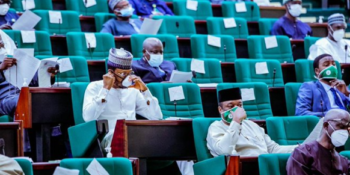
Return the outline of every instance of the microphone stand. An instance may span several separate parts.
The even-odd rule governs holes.
[[[90,45],[90,43],[88,43],[88,47],[90,47],[88,49],[90,57],[91,61],[92,60],[92,56],[91,49],[92,49]]]
[[[88,4],[87,0],[85,0],[85,16],[87,16],[87,2]]]
[[[178,101],[174,100],[174,104],[175,112],[175,117],[177,117],[177,110],[176,105],[177,107],[177,102]]]
[[[224,45],[224,60],[226,63],[226,45]]]
[[[275,82],[276,68],[274,68],[273,75],[273,83],[272,87],[274,87]]]
[[[61,19],[59,19],[59,34],[61,34],[60,30],[61,26]]]

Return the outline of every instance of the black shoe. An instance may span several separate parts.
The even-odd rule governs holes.
[[[5,142],[3,138],[0,138],[0,154],[6,155],[5,154]]]

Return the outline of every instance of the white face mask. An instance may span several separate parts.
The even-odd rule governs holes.
[[[5,15],[6,15],[9,9],[9,5],[7,4],[1,4],[0,7],[0,15],[4,16]]]
[[[124,87],[128,87],[135,84],[134,83],[134,82],[129,80],[130,75],[128,76],[123,80],[122,85]]]
[[[333,132],[330,137],[327,131],[327,134],[331,139],[332,144],[336,147],[339,147],[345,145],[346,142],[349,136],[349,135],[348,131],[343,129],[339,130],[335,130],[332,125],[331,125],[328,123],[330,127],[331,127],[334,132]]]
[[[299,4],[291,4],[289,7],[289,11],[292,16],[295,17],[299,17],[302,11],[302,6]]]
[[[147,52],[150,56],[150,60],[148,60],[149,65],[152,67],[159,67],[159,66],[163,61],[163,54],[159,55],[161,54],[150,54],[147,50]]]
[[[345,34],[345,30],[343,29],[338,30],[334,31],[330,25],[330,29],[332,30],[333,34],[330,34],[333,36],[334,40],[338,42],[342,39],[343,39],[343,38]]]

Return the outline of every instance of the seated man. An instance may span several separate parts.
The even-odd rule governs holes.
[[[342,14],[332,14],[328,19],[328,36],[318,40],[315,44],[310,47],[310,54],[308,57],[309,60],[313,60],[319,55],[324,54],[328,54],[332,55],[335,60],[341,63],[349,63],[350,61],[350,48],[348,48],[350,45],[350,41],[345,39],[343,39],[345,35],[345,29],[347,28],[347,24],[346,24],[344,15]]]
[[[23,171],[19,164],[13,159],[0,154],[0,174],[3,175],[24,175]]]
[[[141,31],[140,30],[142,24],[141,20],[137,19],[130,19],[133,14],[133,8],[132,8],[127,0],[110,0],[109,2],[109,6],[113,11],[113,12],[116,16],[116,18],[111,19],[106,22],[103,26],[101,33],[110,33],[115,36],[119,36],[137,34]]]
[[[271,30],[271,34],[274,35],[285,35],[292,39],[303,39],[307,36],[311,36],[312,35],[312,31],[309,25],[298,20],[297,17],[299,17],[301,13],[302,8],[301,4],[301,0],[284,0],[283,2],[286,8],[286,14],[277,21],[276,21]]]
[[[0,29],[12,29],[12,27],[11,26],[16,22],[19,17],[15,11],[9,11],[11,0],[0,0]]]
[[[145,18],[151,18],[154,16],[171,15],[171,16],[175,15],[173,13],[166,4],[163,0],[130,0],[129,2],[134,9],[135,9],[134,14]]]
[[[173,62],[169,61],[163,60],[163,45],[162,43],[159,39],[155,38],[147,38],[143,43],[143,56],[144,57],[139,60],[135,61],[133,61],[132,65],[132,69],[136,75],[141,77],[141,78],[145,83],[156,82],[169,81],[170,78],[173,70],[176,70],[176,66]]]
[[[349,136],[349,127],[350,117],[349,113],[343,110],[339,109],[332,109],[325,114],[324,120],[321,134],[317,141],[313,141],[302,145],[296,148],[289,158],[287,164],[287,175],[296,175],[319,174],[329,175],[344,174],[349,174],[349,166],[350,162],[347,158],[340,156],[338,152],[335,149],[335,147],[343,146],[346,142]]]
[[[245,111],[242,107],[242,100],[239,88],[232,88],[219,91],[218,96],[219,105],[218,109],[222,120],[213,122],[209,128],[207,138],[207,146],[213,156],[228,155],[253,156],[259,156],[260,154],[271,153],[288,153],[293,151],[296,145],[288,146],[281,146],[274,142],[264,131],[265,130],[250,120],[245,120],[247,116]]]
[[[350,93],[346,86],[345,81],[336,79],[338,74],[335,62],[332,56],[328,54],[322,54],[315,59],[313,65],[317,81],[307,82],[303,83],[299,90],[298,96],[296,104],[296,108],[295,115],[313,115],[323,117],[325,113],[331,109],[342,109],[347,110],[350,104],[349,101],[349,95]]]
[[[110,52],[108,60],[108,73],[103,76],[103,80],[99,81],[91,82],[88,86],[85,92],[83,108],[83,117],[85,121],[98,120],[103,119],[108,120],[109,132],[102,141],[102,145],[110,157],[110,147],[117,119],[136,120],[136,113],[150,120],[157,120],[162,119],[162,113],[159,106],[158,100],[154,97],[140,78],[135,76],[128,76],[132,73],[131,64],[133,56],[129,51],[121,49],[116,49],[112,48]]]

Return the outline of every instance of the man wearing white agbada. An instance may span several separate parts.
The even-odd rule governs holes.
[[[230,89],[226,89],[219,91],[219,105],[218,109],[221,115],[222,120],[213,122],[209,128],[207,138],[207,146],[213,156],[228,155],[253,156],[259,156],[260,154],[273,153],[291,153],[297,145],[287,146],[281,146],[276,143],[265,133],[263,128],[260,127],[255,123],[249,120],[245,120],[247,116],[242,104],[241,96],[239,88],[232,88]]]
[[[328,36],[320,39],[313,45],[310,48],[310,53],[308,57],[309,60],[313,60],[318,56],[324,54],[329,54],[333,56],[334,60],[335,60],[341,63],[349,63],[350,61],[350,40],[344,39],[343,39],[345,35],[345,29],[347,28],[347,24],[346,24],[344,15],[342,14],[332,14],[328,19]]]
[[[24,175],[23,171],[19,164],[13,159],[0,154],[0,174],[3,175]]]

